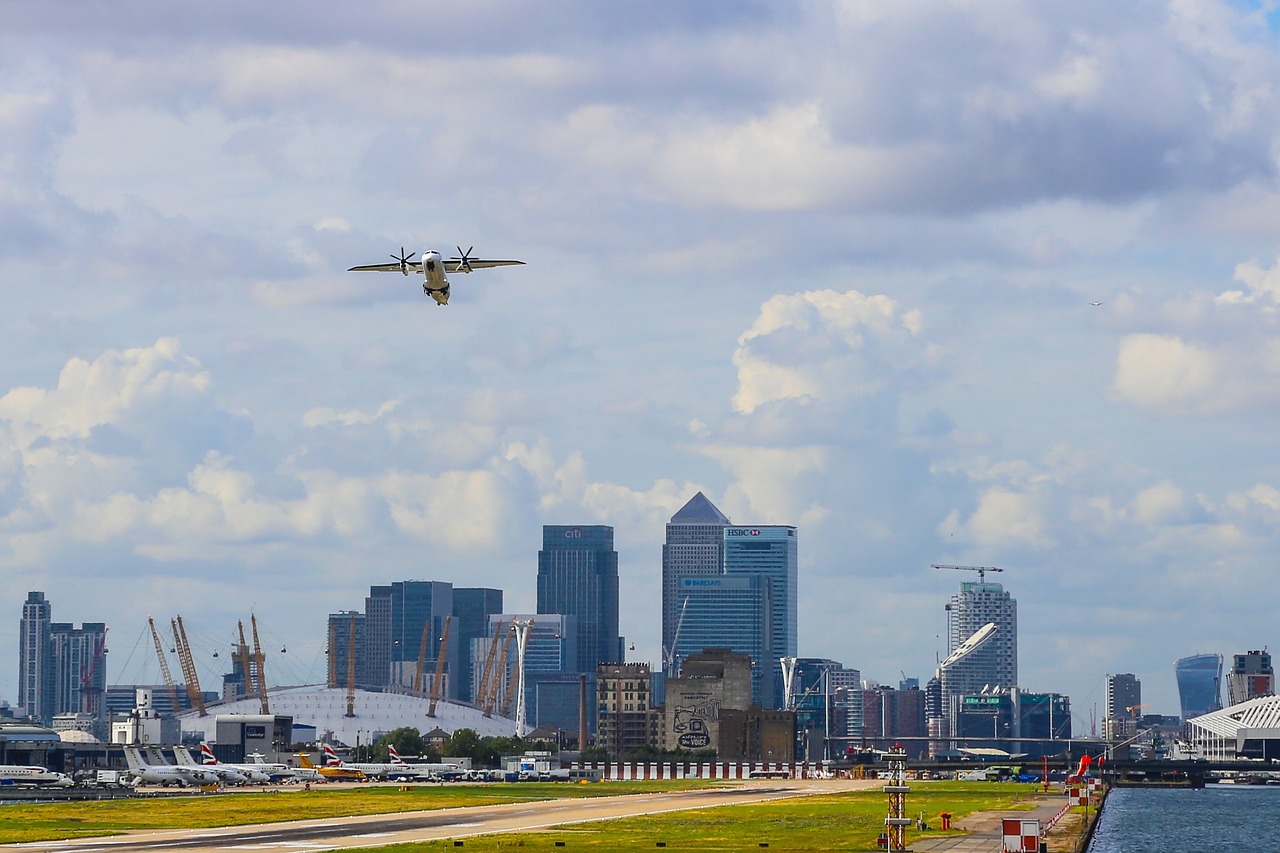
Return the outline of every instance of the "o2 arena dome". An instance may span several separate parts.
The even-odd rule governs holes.
[[[438,700],[434,716],[428,716],[431,700],[411,695],[356,690],[352,716],[347,716],[347,690],[342,688],[308,688],[304,687],[268,692],[269,714],[292,717],[294,724],[315,726],[318,733],[331,732],[336,740],[346,744],[368,741],[372,733],[381,733],[405,726],[413,727],[424,733],[436,728],[450,733],[463,728],[474,730],[481,737],[510,737],[516,734],[515,720],[494,715],[486,717],[480,708]],[[180,717],[183,733],[202,731],[206,740],[216,740],[216,718],[221,715],[261,715],[261,702],[256,696],[231,702],[207,705],[207,716],[202,717],[195,711],[186,711]]]

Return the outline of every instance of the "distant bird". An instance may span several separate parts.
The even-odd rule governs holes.
[[[1088,304],[1095,307],[1099,306],[1104,303],[1097,301],[1092,301]]]

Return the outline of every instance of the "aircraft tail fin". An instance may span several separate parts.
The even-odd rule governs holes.
[[[315,766],[310,759],[309,755],[306,753],[301,753],[298,755],[299,767],[306,769],[315,769]]]
[[[388,744],[388,751],[390,763],[400,765],[405,765],[406,763],[401,757],[396,749],[393,745]]]
[[[219,763],[211,748],[208,743],[201,741],[200,747],[202,762],[205,765],[215,765]]]
[[[182,766],[194,766],[197,764],[187,748],[182,746],[177,746],[173,749],[176,764]]]
[[[130,746],[126,746],[124,750],[127,766],[132,770],[138,770],[145,765],[137,748]]]
[[[325,759],[326,766],[336,767],[341,766],[342,762],[334,749],[331,745],[324,743],[322,748]]]

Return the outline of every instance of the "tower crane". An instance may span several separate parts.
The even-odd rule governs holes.
[[[953,565],[947,564],[931,564],[931,568],[935,569],[950,570],[957,570],[974,571],[978,573],[979,583],[984,582],[985,572],[1002,572],[1005,570],[999,567],[983,566]]]

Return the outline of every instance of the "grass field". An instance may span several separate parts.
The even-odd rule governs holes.
[[[8,806],[0,809],[0,844],[105,835],[133,829],[200,828],[566,798],[688,789],[720,784],[696,779],[578,785],[539,783],[481,786],[352,787],[339,790],[287,790],[276,793],[217,794],[176,798]],[[671,850],[728,851],[767,848],[771,851],[874,851],[876,836],[883,830],[886,796],[877,789],[832,795],[801,797],[769,803],[701,809],[649,817],[570,825],[544,832],[470,837],[463,842],[467,851],[527,850],[656,850],[659,843]],[[929,835],[946,834],[939,830],[938,813],[948,811],[958,818],[970,812],[1021,807],[1019,803],[1035,791],[1031,785],[954,782],[914,782],[907,803],[910,817],[922,814],[931,827]],[[397,846],[397,853],[456,849],[451,840]],[[920,834],[912,828],[909,838]]]
[[[770,853],[808,851],[877,851],[876,838],[883,830],[887,807],[886,797],[878,788],[835,795],[803,797],[760,804],[701,809],[658,816],[564,826],[546,832],[481,836],[464,839],[464,851],[528,850],[605,851],[655,850],[660,842],[667,850],[734,852],[767,848]],[[937,815],[944,810],[958,818],[975,811],[1028,808],[1033,804],[1024,801],[1036,790],[1033,785],[956,782],[912,782],[907,803],[910,817],[923,812],[929,831],[908,830],[908,840],[919,837],[961,835],[960,831],[941,832]],[[401,853],[456,849],[452,840],[394,846],[386,849]]]
[[[0,807],[0,844],[105,835],[136,829],[201,828],[496,804],[566,798],[610,796],[629,793],[704,788],[716,783],[697,780],[669,780],[660,782],[611,782],[607,784],[577,785],[534,783],[490,785],[417,785],[404,790],[394,786],[357,786],[306,791],[296,787],[261,793],[229,793],[160,798],[38,804],[16,804]]]

